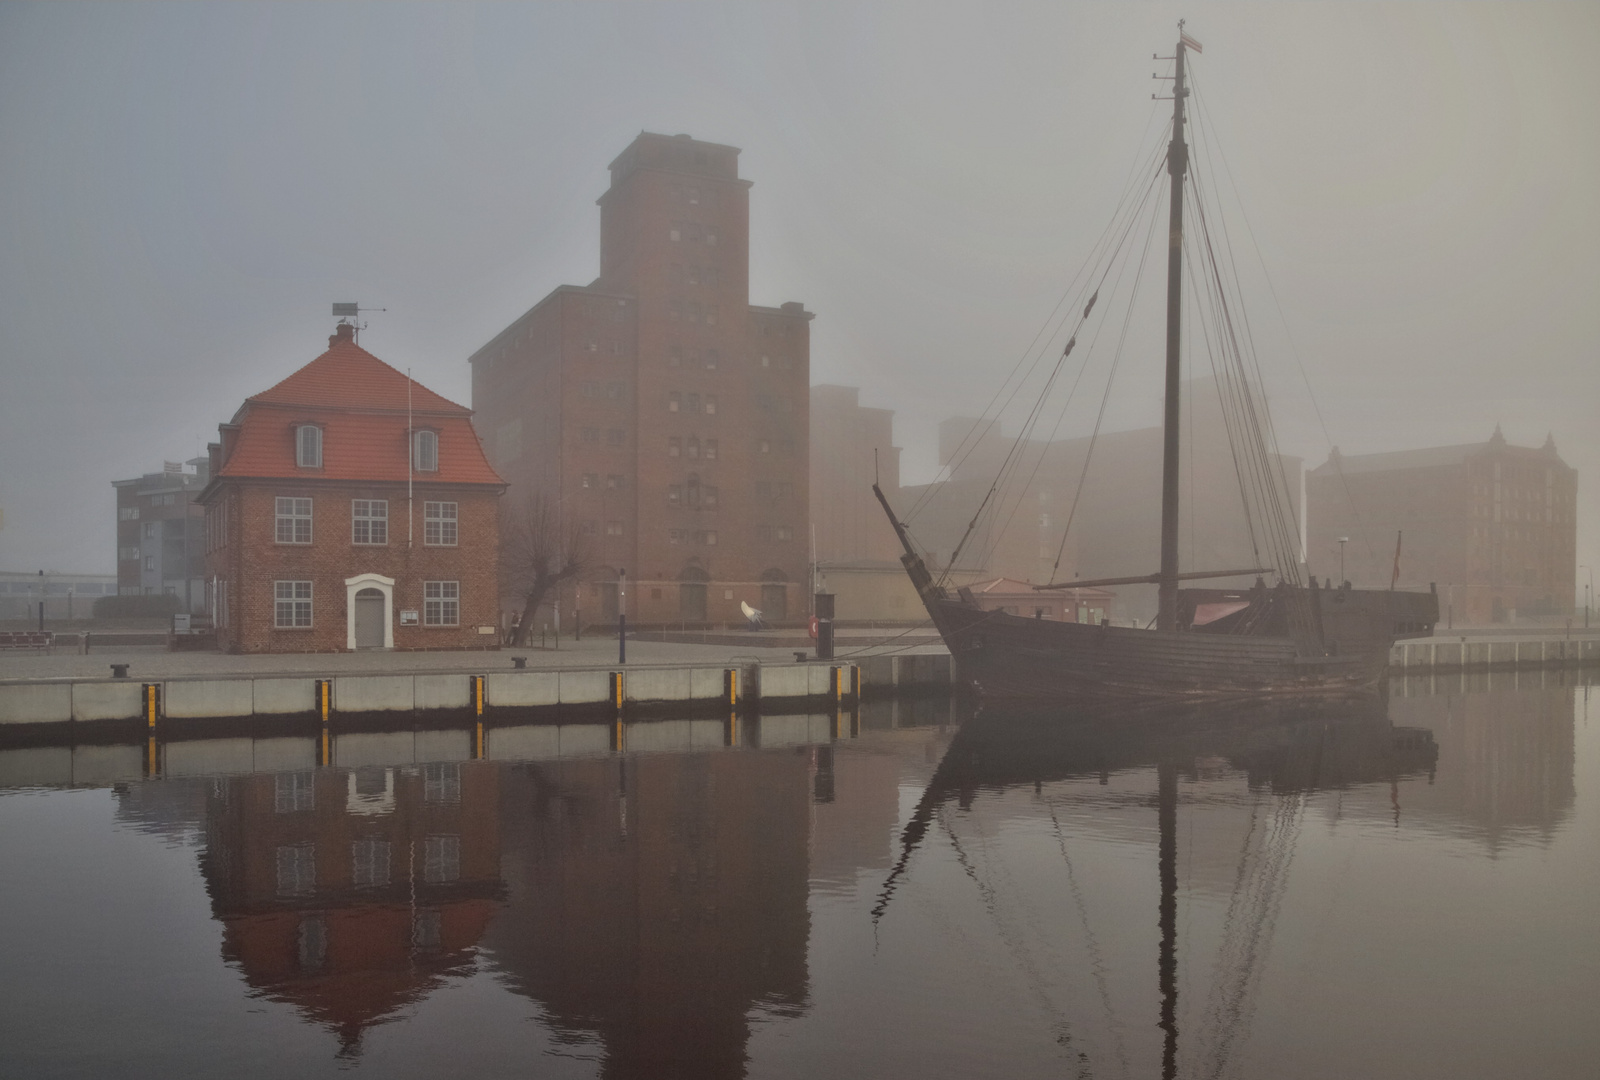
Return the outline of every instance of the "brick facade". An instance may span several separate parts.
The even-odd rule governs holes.
[[[601,277],[588,287],[560,286],[471,357],[475,418],[497,472],[510,484],[508,504],[542,496],[557,506],[564,530],[578,535],[594,566],[579,595],[565,594],[568,612],[576,600],[585,622],[616,622],[618,571],[628,572],[628,619],[641,623],[742,622],[741,601],[793,622],[808,613],[809,314],[798,302],[763,308],[748,303],[748,182],[737,177],[737,148],[645,133],[611,163],[612,186],[601,198]]]
[[[1308,559],[1315,573],[1330,577],[1340,562],[1339,537],[1348,537],[1343,554],[1346,577],[1359,587],[1388,587],[1393,571],[1397,533],[1402,533],[1399,588],[1417,588],[1436,583],[1447,622],[1501,623],[1523,616],[1559,617],[1573,614],[1576,591],[1576,472],[1559,458],[1552,438],[1541,448],[1509,446],[1498,428],[1486,443],[1364,455],[1334,455],[1306,476]]]
[[[486,648],[498,645],[498,513],[502,485],[487,466],[463,408],[433,399],[411,416],[384,407],[363,408],[361,371],[349,387],[318,406],[253,398],[211,447],[213,480],[200,498],[205,508],[208,601],[223,649],[238,652],[332,652],[357,647],[408,649]],[[415,430],[438,430],[437,468],[406,479],[407,423]],[[296,467],[294,434],[300,424],[313,424],[324,432],[324,467]],[[406,378],[357,349],[361,356],[325,354],[312,364],[366,364],[365,378]],[[359,640],[354,595],[365,587],[383,598],[381,621],[364,623],[365,640]],[[428,504],[454,509],[454,544],[444,527],[428,533]],[[381,508],[382,535],[368,523],[358,535],[355,518],[358,500],[368,520]],[[298,605],[309,599],[309,626],[302,606],[279,611],[279,600]],[[302,584],[279,590],[279,582],[309,583],[309,598]],[[429,582],[448,583],[426,596]],[[309,509],[309,528],[295,529]],[[294,501],[281,516],[279,499]],[[329,393],[324,387],[311,386],[310,395]]]

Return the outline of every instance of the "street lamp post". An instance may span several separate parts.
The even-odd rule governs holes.
[[[1345,546],[1349,539],[1349,536],[1342,536],[1338,538],[1340,550],[1340,557],[1341,573],[1340,577],[1341,585],[1347,580],[1345,572]]]
[[[1586,565],[1580,565],[1578,569],[1588,571],[1589,579],[1586,586],[1585,603],[1585,620],[1584,624],[1586,631],[1590,626],[1590,613],[1593,602],[1593,568]]]
[[[623,568],[619,573],[618,589],[619,609],[619,664],[626,664],[626,572]]]

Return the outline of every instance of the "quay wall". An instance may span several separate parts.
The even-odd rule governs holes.
[[[223,720],[256,717],[320,716],[325,700],[329,716],[476,711],[480,692],[484,713],[588,706],[646,714],[687,707],[776,710],[856,701],[869,689],[878,695],[922,687],[949,689],[949,656],[944,656],[871,658],[871,672],[856,662],[743,663],[716,665],[430,673],[339,674],[325,678],[228,674],[155,679],[66,679],[0,681],[0,726],[97,721]]]
[[[1600,636],[1545,637],[1509,636],[1502,638],[1460,636],[1448,639],[1437,637],[1397,642],[1391,650],[1390,661],[1391,674],[1402,674],[1417,670],[1446,670],[1492,668],[1501,669],[1600,665]]]
[[[689,706],[777,710],[922,693],[949,694],[955,687],[951,657],[945,652],[856,657],[849,661],[675,665],[470,672],[334,675],[329,677],[235,674],[172,677],[150,682],[133,679],[47,679],[0,681],[0,726],[149,719],[147,686],[156,686],[157,720],[211,720],[318,715],[325,682],[330,714],[369,715],[474,710],[479,679],[486,713],[588,707],[649,713]],[[1600,665],[1600,636],[1546,637],[1511,636],[1421,639],[1398,642],[1390,654],[1390,674],[1398,676],[1431,671],[1536,669]]]

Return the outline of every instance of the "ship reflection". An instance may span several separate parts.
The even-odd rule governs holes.
[[[1167,1080],[1179,1074],[1177,914],[1177,847],[1180,777],[1196,779],[1222,762],[1246,777],[1250,788],[1292,797],[1323,789],[1388,782],[1433,771],[1439,753],[1428,728],[1393,726],[1384,701],[1376,695],[1334,703],[1121,710],[983,711],[961,726],[901,834],[901,850],[872,911],[873,920],[885,919],[918,851],[936,820],[946,829],[971,880],[981,881],[942,810],[948,803],[970,812],[981,796],[1083,778],[1106,780],[1111,774],[1152,767],[1157,777],[1153,811],[1157,826],[1158,895],[1149,899],[1161,936],[1152,967],[1160,1001],[1155,1023],[1161,1034],[1161,1076]],[[1245,905],[1260,911],[1228,913],[1230,926],[1247,927],[1221,948],[1241,958],[1212,995],[1222,1006],[1207,1010],[1207,1019],[1217,1030],[1207,1033],[1205,1075],[1220,1075],[1241,1020],[1240,1006],[1252,993],[1251,959],[1266,952],[1259,933],[1281,887],[1281,863],[1289,850],[1279,842],[1277,852],[1244,851],[1237,872]],[[986,896],[984,905],[994,912],[995,899]]]

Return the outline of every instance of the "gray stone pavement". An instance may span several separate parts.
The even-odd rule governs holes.
[[[233,655],[213,652],[170,652],[151,646],[93,648],[89,655],[80,655],[75,645],[60,645],[52,652],[0,652],[0,681],[110,677],[112,663],[128,663],[130,679],[217,675],[329,674],[338,675],[454,671],[481,673],[513,669],[513,656],[526,656],[528,669],[615,666],[619,655],[615,636],[562,641],[560,648],[506,648],[488,651],[316,653],[310,654]],[[723,645],[628,640],[628,666],[711,665],[741,662],[792,663],[798,647],[782,644],[776,635],[749,634],[749,644]],[[870,653],[908,653],[945,652],[943,646],[921,634],[901,636],[899,631],[874,631],[840,636],[836,643],[837,659]]]

